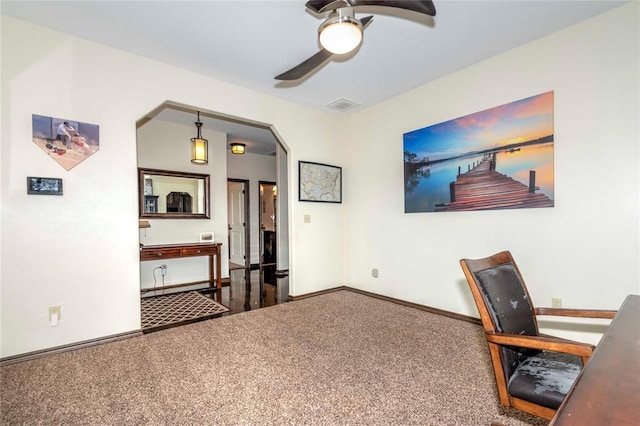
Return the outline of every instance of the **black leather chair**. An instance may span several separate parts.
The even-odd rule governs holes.
[[[569,316],[591,318],[613,318],[616,311],[545,308],[534,308],[522,276],[508,250],[483,259],[461,259],[461,265],[474,297],[481,318],[489,348],[501,404],[505,406],[512,406],[518,409],[550,420],[562,402],[578,374],[594,349],[592,345],[539,334],[536,315]]]

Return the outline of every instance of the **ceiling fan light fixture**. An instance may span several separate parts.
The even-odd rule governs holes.
[[[350,16],[336,14],[329,17],[318,29],[320,43],[323,48],[334,54],[344,54],[350,52],[359,46],[362,40],[363,30],[363,26],[359,20]]]
[[[246,148],[246,144],[242,143],[238,143],[236,142],[230,144],[231,150],[233,154],[241,155],[245,153]]]
[[[194,123],[197,128],[197,136],[191,139],[191,163],[200,165],[204,165],[208,164],[208,141],[202,137],[201,132],[202,123],[200,121],[200,115],[199,110],[197,114],[198,120]]]

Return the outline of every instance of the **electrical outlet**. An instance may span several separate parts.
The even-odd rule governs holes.
[[[554,308],[562,308],[562,299],[560,298],[552,298],[551,301],[551,307]]]
[[[163,264],[159,267],[161,268],[161,272],[162,276],[166,276],[167,274],[167,265],[165,264]]]
[[[305,214],[304,217],[304,223],[309,223],[311,222],[311,218],[309,214]]]
[[[373,268],[371,271],[371,273],[372,277],[377,278],[378,278],[379,274],[379,270],[377,268]]]

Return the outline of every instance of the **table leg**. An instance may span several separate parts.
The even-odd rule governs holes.
[[[216,255],[216,284],[219,291],[222,287],[221,276],[221,244],[217,244]]]

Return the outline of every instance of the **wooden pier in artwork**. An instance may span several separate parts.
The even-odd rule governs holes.
[[[438,204],[434,208],[434,212],[521,208],[554,207],[554,202],[542,193],[536,193],[535,178],[535,171],[530,171],[530,182],[528,186],[507,176],[495,171],[495,155],[487,155],[472,168],[464,174],[459,174],[456,181],[450,184],[451,202]]]

